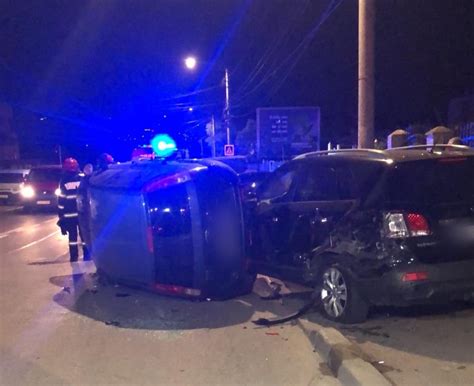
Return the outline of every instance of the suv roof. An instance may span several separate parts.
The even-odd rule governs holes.
[[[399,162],[448,157],[457,157],[474,156],[474,149],[460,145],[417,145],[413,146],[401,147],[387,150],[365,149],[345,149],[324,151],[320,151],[308,153],[295,157],[295,159],[301,159],[314,158],[324,156],[337,156],[338,158],[364,160],[383,161],[389,164],[395,162]]]

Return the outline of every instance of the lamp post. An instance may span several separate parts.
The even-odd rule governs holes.
[[[229,146],[230,142],[230,110],[229,89],[229,75],[227,67],[225,70],[225,79],[224,77],[225,85],[225,103],[224,118],[226,125],[226,135],[227,143]]]
[[[224,72],[225,99],[224,115],[224,119],[226,130],[226,143],[230,145],[230,103],[229,80],[229,72],[227,67]],[[185,65],[187,69],[192,70],[196,68],[197,63],[197,59],[193,56],[189,56],[184,59]]]

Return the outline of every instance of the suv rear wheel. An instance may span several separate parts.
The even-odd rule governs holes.
[[[321,309],[324,315],[329,319],[337,322],[346,323],[358,323],[366,320],[368,311],[368,304],[360,295],[356,286],[349,274],[347,273],[337,265],[332,265],[324,268],[320,280],[320,289]]]

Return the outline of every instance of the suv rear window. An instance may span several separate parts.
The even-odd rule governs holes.
[[[20,173],[0,173],[0,183],[19,183],[23,182],[23,175]]]
[[[398,164],[388,173],[387,194],[391,202],[417,202],[427,204],[433,204],[457,202],[474,202],[474,158],[462,158],[456,159],[446,159],[415,161]]]
[[[61,178],[62,170],[58,168],[59,169],[35,169],[31,170],[28,176],[28,181],[31,182],[44,182],[57,181],[59,182]]]

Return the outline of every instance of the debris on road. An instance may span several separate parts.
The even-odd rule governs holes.
[[[279,283],[266,276],[260,275],[255,282],[254,287],[254,292],[258,295],[260,299],[265,300],[277,300],[281,298],[282,284]]]
[[[118,297],[122,298],[132,296],[128,293],[116,293],[115,296]]]
[[[298,318],[306,313],[316,305],[318,299],[312,299],[300,309],[294,313],[284,317],[274,319],[260,318],[251,322],[259,326],[270,326],[291,321]]]
[[[116,321],[106,321],[104,322],[106,325],[110,325],[118,327],[120,326],[120,322]]]
[[[279,336],[279,333],[277,332],[265,332],[266,335],[273,336]]]

